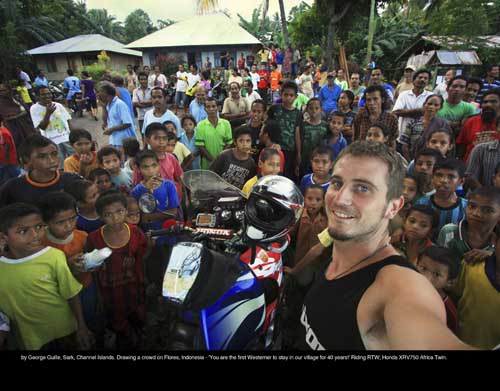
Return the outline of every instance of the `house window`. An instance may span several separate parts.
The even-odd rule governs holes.
[[[55,57],[50,57],[45,59],[45,69],[46,69],[48,73],[53,73],[57,72],[57,67],[55,59]]]
[[[220,55],[221,57],[221,52],[215,52],[213,53],[214,57],[214,61],[213,66],[216,67],[221,67],[221,62]]]

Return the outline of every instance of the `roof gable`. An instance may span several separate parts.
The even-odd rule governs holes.
[[[215,13],[206,15],[198,15],[190,19],[175,23],[131,43],[125,46],[128,48],[133,48],[172,47],[195,46],[245,45],[253,45],[262,44],[259,40],[249,33],[235,22],[224,14],[220,13]]]
[[[69,38],[61,41],[55,42],[32,49],[27,51],[29,54],[34,55],[57,54],[70,53],[105,51],[119,53],[127,55],[142,57],[142,52],[133,50],[126,49],[124,44],[99,34],[90,34],[86,35],[81,35]]]

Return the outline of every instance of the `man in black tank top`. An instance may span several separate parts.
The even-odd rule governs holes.
[[[329,232],[334,240],[332,259],[324,274],[313,284],[305,299],[301,316],[302,334],[297,346],[302,349],[323,350],[405,349],[443,350],[468,348],[447,329],[444,305],[439,295],[427,279],[418,273],[410,263],[400,256],[389,243],[388,224],[403,206],[402,188],[405,170],[397,156],[386,145],[365,141],[358,141],[344,149],[335,163],[332,180],[325,198]]]

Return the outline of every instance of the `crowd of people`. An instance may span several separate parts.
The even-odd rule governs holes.
[[[292,245],[285,258],[285,270],[296,278],[303,294],[295,320],[299,331],[291,346],[307,349],[409,348],[440,349],[473,347],[491,349],[500,343],[500,257],[496,255],[500,220],[500,95],[499,66],[489,66],[484,80],[448,71],[443,83],[431,90],[431,71],[408,66],[397,87],[385,82],[382,68],[373,66],[366,75],[353,72],[347,80],[345,70],[316,66],[311,58],[300,62],[300,52],[263,47],[251,61],[242,54],[234,67],[227,55],[223,64],[230,70],[227,82],[229,96],[221,103],[214,96],[214,68],[208,59],[200,73],[193,63],[187,73],[181,63],[174,78],[163,75],[159,66],[128,69],[126,78],[106,72],[100,81],[93,81],[85,71],[78,78],[70,68],[66,82],[68,107],[76,92],[83,94],[91,117],[102,122],[102,133],[110,138],[107,144],[96,148],[96,135],[72,125],[70,109],[52,100],[52,92],[40,73],[28,101],[15,99],[8,84],[0,83],[1,158],[0,193],[0,347],[23,349],[102,348],[111,349],[140,349],[143,345],[147,312],[146,286],[161,287],[166,249],[174,243],[147,238],[147,231],[161,227],[167,217],[184,223],[182,173],[190,169],[212,170],[247,195],[262,176],[283,175],[295,182],[306,199],[303,215],[291,233]],[[113,252],[103,266],[88,268],[84,254],[107,247]],[[154,213],[142,212],[138,205],[146,192],[155,196],[157,207]]]

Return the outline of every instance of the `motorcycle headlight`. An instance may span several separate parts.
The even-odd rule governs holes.
[[[221,217],[223,221],[227,221],[231,219],[232,213],[231,211],[226,210],[222,211],[221,216]]]
[[[240,221],[244,221],[245,213],[243,210],[238,210],[240,211],[236,211],[235,214],[236,219],[238,219]]]
[[[168,300],[178,304],[183,304],[198,275],[200,269],[201,257],[203,246],[198,243],[179,243],[173,248],[167,269],[164,276],[162,294]]]

